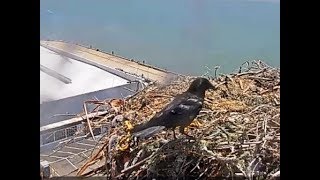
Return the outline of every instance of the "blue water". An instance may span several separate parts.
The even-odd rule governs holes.
[[[119,55],[131,58],[174,71],[186,74],[200,75],[208,70],[203,66],[213,67],[217,65],[221,66],[221,72],[231,72],[237,68],[246,60],[260,59],[273,66],[280,66],[280,0],[156,0],[72,0],[41,0],[40,14],[41,20],[41,39],[47,39],[64,40],[89,45],[109,52],[113,51]]]

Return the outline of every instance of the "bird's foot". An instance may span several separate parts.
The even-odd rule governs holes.
[[[187,134],[186,133],[182,133],[188,138],[191,139],[195,139],[195,137]]]
[[[173,130],[173,135],[174,139],[178,139],[177,138],[175,134],[175,130]]]
[[[186,138],[190,144],[191,141],[195,141],[197,139],[195,137],[184,133],[184,134],[186,137]]]
[[[189,139],[196,139],[192,136],[187,134],[185,127],[180,127],[179,132],[180,130],[180,133],[184,135]]]

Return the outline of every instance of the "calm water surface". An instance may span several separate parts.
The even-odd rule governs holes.
[[[246,60],[260,59],[273,66],[279,66],[280,62],[280,0],[163,0],[159,1],[151,0],[128,0],[124,1],[116,0],[41,0],[40,14],[41,20],[41,39],[49,39],[64,40],[89,45],[109,52],[113,51],[117,54],[142,61],[174,71],[186,74],[200,75],[208,70],[203,66],[213,67],[217,65],[221,66],[221,71],[226,73],[234,70]]]

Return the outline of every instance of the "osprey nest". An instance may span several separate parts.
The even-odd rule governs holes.
[[[136,139],[132,137],[129,130],[136,125],[147,121],[172,100],[176,95],[185,91],[195,77],[180,77],[166,85],[152,84],[133,96],[125,99],[115,99],[97,102],[96,112],[100,107],[109,108],[105,115],[87,119],[91,123],[87,124],[89,130],[103,126],[108,128],[107,133],[99,140],[99,144],[92,155],[82,167],[78,169],[77,176],[103,176],[109,179],[150,179],[154,178],[167,179],[208,179],[216,177],[244,179],[271,179],[280,178],[280,69],[271,67],[260,61],[245,62],[237,73],[225,75],[221,74],[217,77],[206,76],[220,86],[215,90],[206,91],[204,106],[191,125],[185,128],[185,132],[196,138],[190,139],[176,130],[177,139],[174,139],[172,130],[164,130],[146,139]],[[104,165],[93,170],[88,168],[99,161],[103,161]]]

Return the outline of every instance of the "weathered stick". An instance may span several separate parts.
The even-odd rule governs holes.
[[[123,175],[127,172],[134,169],[134,168],[138,167],[142,165],[147,161],[153,156],[153,154],[151,155],[135,164],[121,171],[121,174],[116,177],[117,178],[121,177]]]
[[[86,116],[87,123],[92,137],[93,139],[94,141],[95,139],[92,129],[88,116],[86,105],[85,103],[83,104]]]

